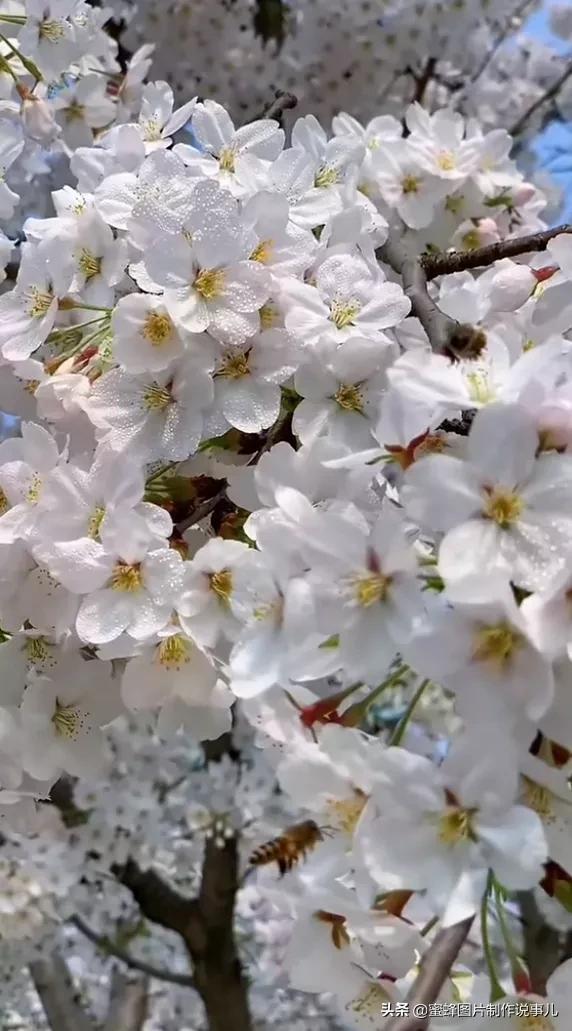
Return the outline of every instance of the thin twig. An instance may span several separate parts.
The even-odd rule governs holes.
[[[420,262],[427,280],[431,280],[439,276],[491,265],[496,261],[508,257],[514,257],[532,252],[544,251],[552,239],[559,235],[572,233],[572,224],[563,224],[556,227],[537,233],[505,240],[468,251],[422,256]]]
[[[96,932],[79,916],[74,916],[70,921],[88,940],[104,953],[122,961],[128,967],[155,979],[185,987],[194,988],[193,978],[189,975],[178,974],[156,967],[134,957],[125,949],[117,945],[109,938]]]
[[[181,535],[189,528],[208,516],[213,512],[217,505],[225,496],[228,485],[226,479],[222,485],[214,495],[197,504],[187,516],[176,524],[176,528]]]
[[[385,1031],[424,1031],[430,1025],[429,1006],[436,1000],[467,937],[475,917],[470,917],[459,923],[439,931],[430,947],[422,959],[419,973],[407,998],[408,1012],[407,1016],[397,1016],[386,1026]]]
[[[437,64],[437,59],[434,57],[430,57],[419,75],[415,75],[411,69],[410,71],[415,83],[415,89],[412,102],[423,103],[426,90],[435,71]]]
[[[280,90],[277,90],[273,102],[263,111],[262,118],[267,119],[272,119],[276,120],[281,124],[283,115],[285,111],[296,107],[298,103],[297,97],[292,93]]]
[[[528,122],[537,112],[544,105],[555,98],[562,87],[572,75],[572,61],[569,61],[559,78],[535,101],[531,105],[509,130],[511,136],[518,136],[525,129]]]
[[[495,56],[509,34],[513,31],[515,18],[522,18],[526,12],[527,8],[532,6],[534,0],[524,0],[508,15],[504,26],[492,45],[487,51],[480,65],[470,78],[468,82],[462,91],[459,99],[464,99],[471,87],[481,76]]]

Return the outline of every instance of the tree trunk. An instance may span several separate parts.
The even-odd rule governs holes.
[[[248,987],[241,968],[234,935],[234,908],[238,877],[238,841],[233,837],[220,849],[211,838],[206,842],[201,888],[198,901],[201,930],[185,940],[192,960],[195,985],[205,1006],[210,1031],[253,1031],[248,1002]]]

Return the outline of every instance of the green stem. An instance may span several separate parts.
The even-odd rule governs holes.
[[[429,678],[422,681],[422,682],[408,705],[407,709],[394,731],[389,741],[389,745],[396,747],[400,745],[410,722],[416,707],[426,689],[430,682]]]
[[[505,992],[501,985],[497,975],[495,962],[489,936],[488,921],[488,905],[493,885],[493,877],[491,872],[489,872],[486,889],[483,895],[480,914],[481,922],[481,930],[483,949],[488,973],[491,983],[491,990],[490,1001],[493,1002],[505,996]]]
[[[361,701],[356,703],[348,708],[343,714],[344,725],[356,726],[365,717],[370,706],[376,701],[379,696],[387,690],[395,686],[400,680],[409,670],[409,665],[403,664],[388,678],[372,691],[368,697]]]
[[[4,72],[8,73],[17,85],[20,81],[17,75],[14,70],[10,65],[9,61],[4,57],[0,55],[0,72]]]
[[[9,39],[7,37],[0,33],[0,39],[8,48],[11,53],[19,59],[24,67],[32,76],[36,82],[41,81],[43,78],[42,74],[36,64],[24,55],[22,54],[20,50],[13,46]]]
[[[519,953],[516,947],[509,928],[504,907],[502,894],[497,884],[494,882],[494,891],[495,905],[499,924],[511,966],[511,970],[513,979],[519,974],[528,976],[527,969],[523,959]]]
[[[25,16],[10,15],[6,15],[0,14],[0,22],[4,22],[10,24],[21,25],[25,25],[27,20]]]

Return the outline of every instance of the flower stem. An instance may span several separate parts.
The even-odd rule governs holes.
[[[11,24],[20,25],[25,25],[27,20],[25,16],[11,15],[0,14],[0,22]]]
[[[344,725],[351,726],[358,726],[362,719],[364,719],[370,706],[377,700],[377,698],[387,690],[395,686],[403,676],[409,671],[409,667],[404,663],[389,677],[378,686],[363,700],[349,707],[343,714],[342,718]]]
[[[400,745],[402,741],[415,709],[423,694],[431,681],[425,678],[421,683],[410,702],[407,709],[394,731],[389,741],[389,745],[395,747]]]
[[[511,967],[511,972],[517,991],[522,990],[522,985],[529,983],[529,975],[524,961],[516,947],[507,922],[502,892],[496,882],[494,882],[494,894],[496,911],[504,942]]]
[[[8,48],[11,53],[19,59],[26,70],[33,77],[36,82],[44,80],[42,74],[36,64],[24,55],[22,54],[20,50],[13,46],[9,39],[7,37],[0,33],[0,39]]]
[[[491,989],[490,1002],[496,1001],[504,996],[505,992],[501,985],[497,975],[495,962],[490,941],[488,925],[489,912],[488,907],[489,899],[492,893],[493,881],[492,872],[489,872],[487,886],[482,899],[480,916],[481,920],[481,931],[484,954],[488,973],[491,983]]]

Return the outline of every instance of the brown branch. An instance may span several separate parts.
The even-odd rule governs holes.
[[[473,923],[474,917],[470,917],[460,923],[442,930],[438,933],[429,949],[422,959],[419,973],[407,997],[408,1011],[407,1016],[395,1016],[385,1028],[385,1031],[424,1031],[429,1025],[430,1018],[427,1012],[426,1016],[416,1015],[415,1006],[428,1007],[436,1000],[467,937]]]
[[[74,916],[71,922],[87,939],[106,955],[111,956],[118,959],[131,969],[141,972],[147,976],[164,982],[171,983],[184,987],[194,988],[194,983],[191,975],[179,974],[158,968],[134,957],[125,949],[115,944],[111,938],[97,933],[79,916]]]
[[[426,279],[431,280],[438,276],[488,266],[500,259],[546,250],[548,243],[558,235],[572,233],[572,224],[563,224],[556,227],[530,235],[512,238],[464,252],[453,252],[434,255],[424,255],[420,260]]]
[[[217,505],[225,496],[228,485],[226,479],[222,485],[214,495],[197,504],[186,517],[175,524],[177,530],[181,535],[188,529],[210,515],[213,512]]]
[[[297,97],[292,93],[280,90],[277,90],[273,101],[264,111],[261,117],[265,119],[273,119],[282,124],[282,118],[285,111],[296,107],[298,103]]]
[[[570,61],[556,81],[534,102],[530,106],[509,130],[510,135],[514,137],[520,134],[525,128],[530,119],[549,101],[554,100],[562,87],[572,75],[572,61]]]
[[[427,277],[423,263],[419,258],[411,256],[406,246],[400,238],[390,236],[386,243],[376,251],[377,258],[388,264],[402,277],[404,292],[411,302],[412,312],[420,321],[429,339],[433,351],[458,358],[478,355],[486,343],[486,337],[483,331],[469,324],[462,324],[443,313],[430,296],[427,285]]]
[[[39,959],[30,964],[30,973],[50,1027],[55,1031],[94,1031],[94,1026],[77,1000],[75,988],[67,965],[59,953],[54,952],[49,959]]]

